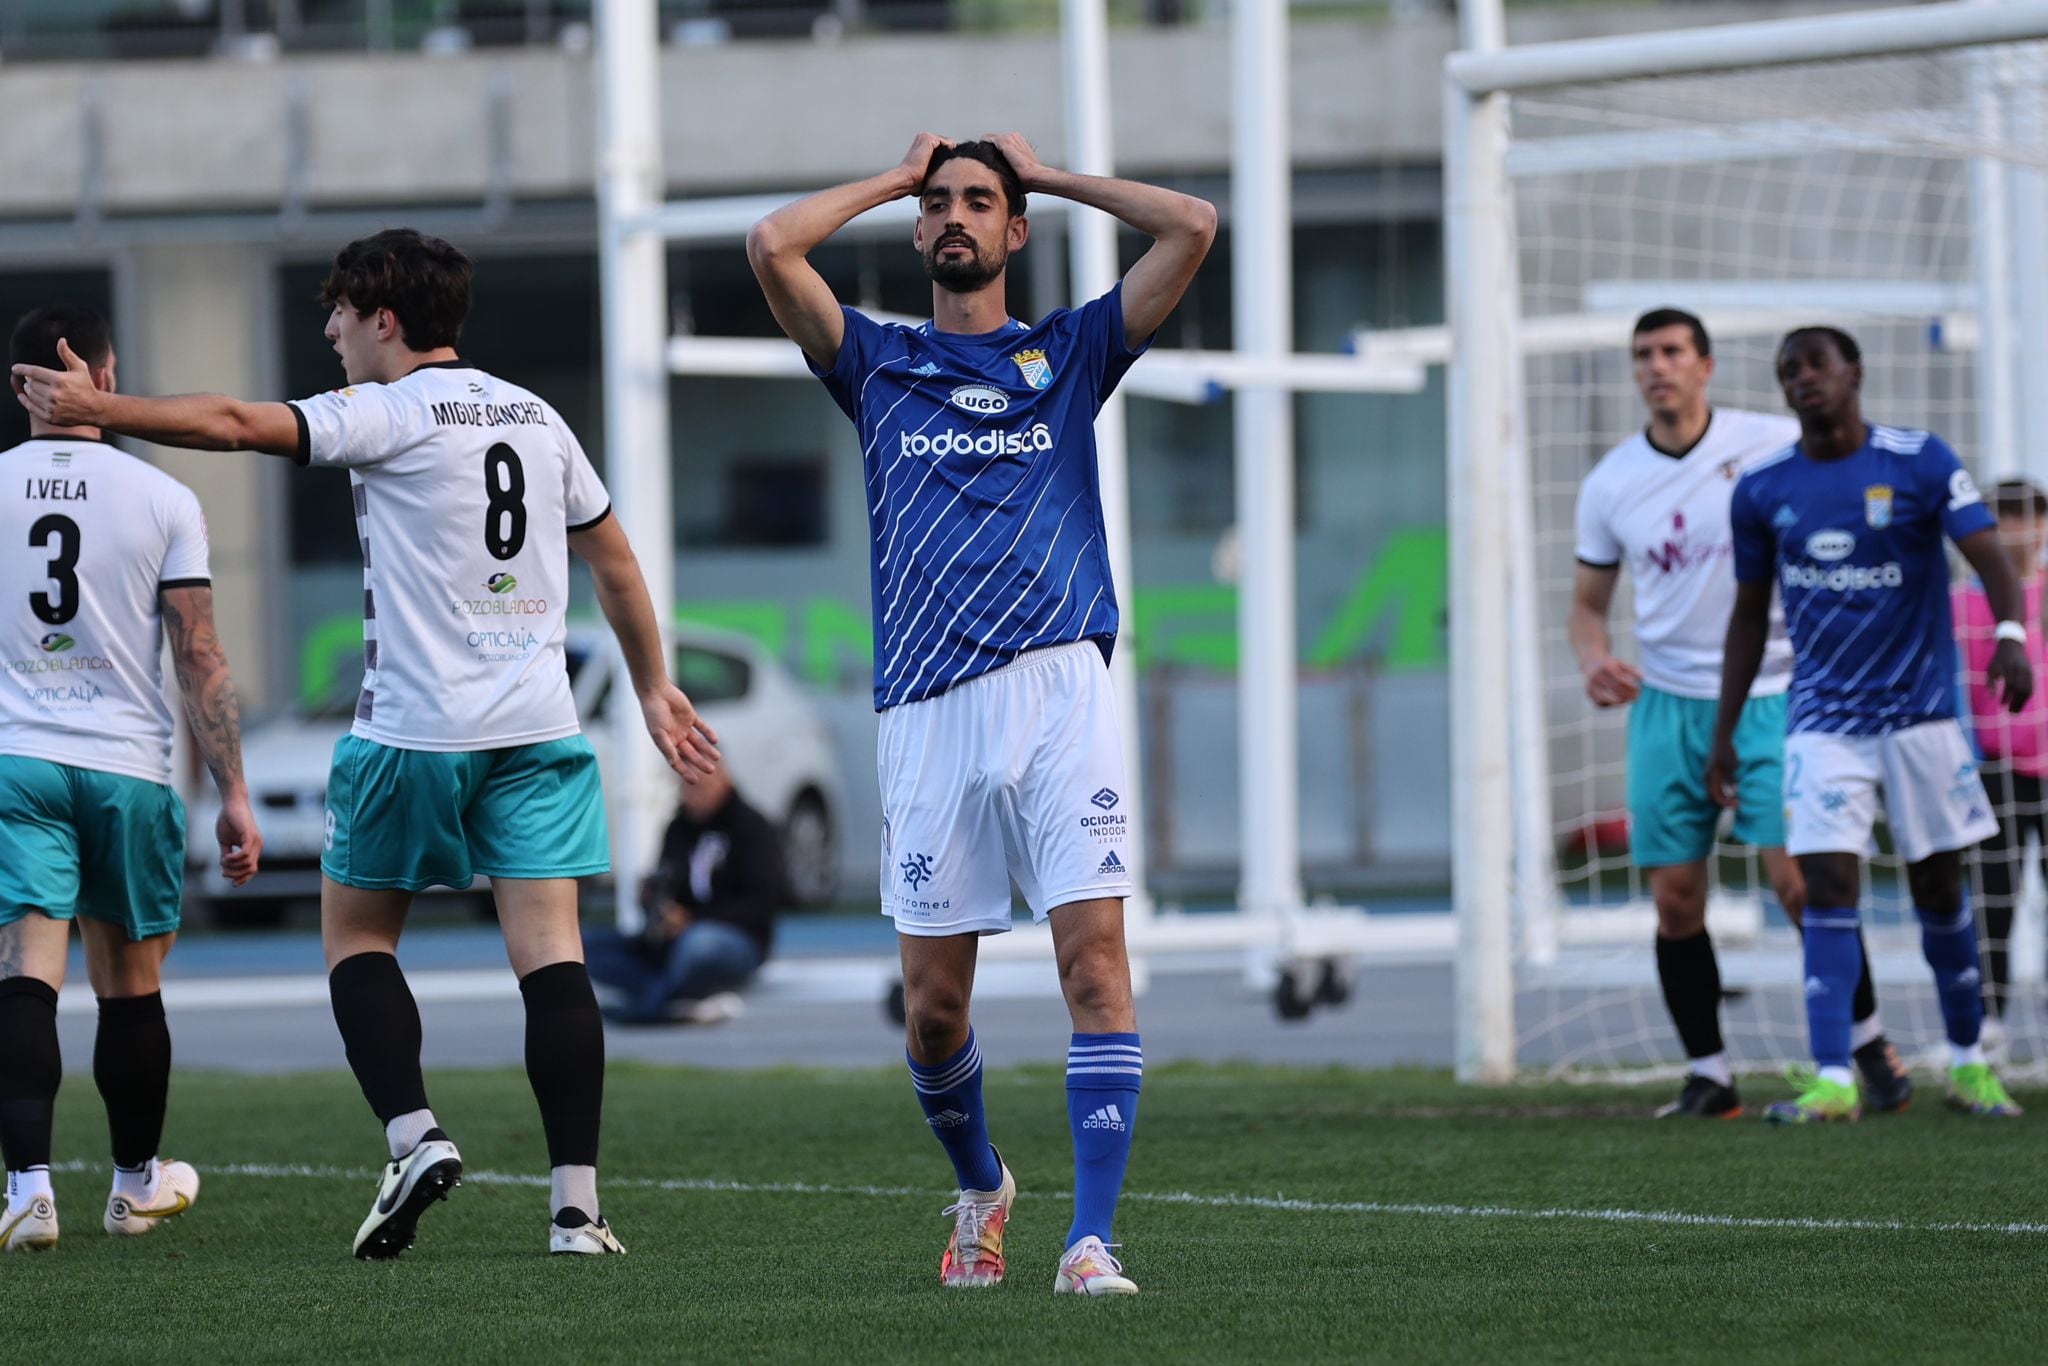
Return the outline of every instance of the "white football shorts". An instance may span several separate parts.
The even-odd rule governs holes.
[[[883,809],[881,907],[902,933],[925,936],[1002,932],[1011,928],[1013,876],[1037,922],[1057,907],[1082,900],[1128,897],[1133,890],[1126,860],[1140,827],[1126,800],[1120,736],[1110,676],[1099,646],[1078,641],[1031,651],[1000,669],[964,682],[933,698],[892,707],[880,717],[878,764]]]
[[[1905,863],[1916,863],[1935,853],[1965,849],[1994,834],[1998,829],[1980,778],[1976,759],[1958,721],[1944,718],[1878,736],[1799,732],[1786,736],[1785,763],[1786,849],[1792,855],[1829,852],[1863,853],[1869,848],[1880,796],[1896,850]]]

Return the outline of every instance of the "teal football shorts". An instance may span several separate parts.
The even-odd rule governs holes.
[[[1645,686],[1631,707],[1628,720],[1627,797],[1631,821],[1631,858],[1638,867],[1650,868],[1698,861],[1710,853],[1721,810],[1706,795],[1705,775],[1717,707],[1715,700],[1683,697]],[[1779,848],[1785,844],[1783,775],[1787,697],[1782,694],[1749,699],[1736,726],[1738,804],[1733,829],[1735,841],[1757,848]]]
[[[358,888],[420,890],[434,885],[466,889],[476,877],[531,879],[592,876],[609,870],[609,840],[597,762],[588,740],[580,734],[540,743],[489,750],[447,752],[401,749],[346,735],[336,745],[327,791],[323,873],[338,883]]]
[[[34,910],[63,921],[80,916],[120,926],[134,941],[176,931],[180,925],[186,832],[184,804],[169,786],[134,777],[19,756],[0,755],[0,924],[10,924]]]

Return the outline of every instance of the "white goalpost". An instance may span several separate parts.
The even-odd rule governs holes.
[[[1866,358],[1865,409],[1876,421],[1935,429],[1961,450],[1981,482],[2019,473],[2048,484],[2048,411],[2028,394],[2048,329],[2048,0],[1945,4],[1514,48],[1505,45],[1499,2],[1461,4],[1464,49],[1446,63],[1446,266],[1448,299],[1455,909],[1459,924],[1458,1075],[1497,1082],[1524,1070],[1653,1069],[1682,1061],[1657,989],[1651,945],[1655,916],[1625,851],[1621,713],[1597,713],[1585,699],[1564,633],[1573,560],[1572,507],[1579,483],[1603,451],[1642,423],[1625,350],[1633,316],[1667,304],[1700,314],[1714,339],[1717,405],[1782,412],[1769,364],[1777,337],[1795,324],[1832,323],[1858,336]],[[1709,914],[1732,998],[1722,1015],[1731,1053],[1752,1068],[1805,1057],[1798,945],[1745,851],[1723,845]],[[1897,864],[1876,858],[1864,916],[1887,1030],[1909,1056],[1941,1036],[1911,914],[1891,891]],[[2026,896],[2010,944],[2015,992],[2006,1024],[2013,1065],[2045,1067],[2039,887]],[[1366,337],[1366,355],[1428,360],[1438,337]],[[1627,594],[1614,607],[1617,642],[1629,643]]]

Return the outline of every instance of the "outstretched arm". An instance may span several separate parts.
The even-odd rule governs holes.
[[[1133,349],[1150,339],[1180,300],[1215,238],[1217,211],[1209,202],[1160,187],[1120,179],[1080,175],[1044,166],[1021,133],[988,134],[1010,164],[1026,191],[1047,193],[1105,211],[1128,226],[1153,238],[1153,244],[1123,279],[1122,306],[1126,344]]]
[[[746,240],[746,253],[778,324],[805,351],[819,368],[829,370],[836,362],[843,335],[844,321],[838,301],[807,255],[860,213],[917,192],[923,183],[933,152],[946,143],[934,134],[920,132],[900,165],[879,175],[816,193],[777,210],[751,228]]]
[[[281,456],[296,456],[300,445],[298,422],[286,403],[250,402],[209,394],[156,398],[130,396],[99,390],[93,383],[89,367],[61,338],[57,347],[65,368],[58,371],[20,363],[11,368],[21,404],[41,421],[60,427],[94,427],[170,446],[223,451],[253,450]]]
[[[238,700],[228,663],[214,624],[211,587],[164,588],[159,595],[161,612],[190,731],[222,799],[222,809],[216,828],[223,872],[236,887],[244,884],[256,873],[263,843],[250,804],[242,767]]]
[[[687,778],[712,771],[719,761],[715,734],[698,716],[686,695],[669,680],[656,618],[638,561],[615,515],[605,517],[594,527],[570,534],[570,546],[591,566],[598,603],[620,644],[650,737],[674,771]]]
[[[1986,673],[1986,682],[2012,713],[2020,710],[2031,696],[2035,683],[2025,647],[2025,596],[2022,587],[1999,546],[1996,529],[1986,528],[1961,537],[1955,544],[1981,580],[2000,631]],[[2013,633],[2007,623],[2016,624],[2020,629]]]

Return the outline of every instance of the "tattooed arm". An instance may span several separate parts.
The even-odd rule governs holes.
[[[222,810],[216,826],[223,874],[238,888],[256,873],[262,846],[242,771],[239,705],[226,657],[214,625],[210,586],[166,588],[160,594],[162,616],[190,729],[221,796]]]

